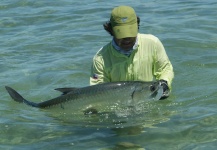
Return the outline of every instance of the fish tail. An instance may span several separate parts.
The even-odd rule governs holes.
[[[31,102],[22,97],[19,93],[10,87],[6,86],[5,87],[6,89],[13,100],[17,102],[24,103],[30,106],[34,107],[38,107],[38,104],[33,102]]]

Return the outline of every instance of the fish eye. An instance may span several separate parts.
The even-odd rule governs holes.
[[[152,92],[156,90],[154,89],[156,89],[154,85],[150,85],[150,89]]]

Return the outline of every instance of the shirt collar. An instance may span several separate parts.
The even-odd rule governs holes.
[[[122,49],[118,46],[114,40],[114,39],[113,37],[112,44],[112,45],[115,49],[116,50],[120,53],[126,55],[127,56],[131,56],[129,55],[133,52],[132,51],[138,48],[138,35],[136,38],[136,41],[134,45],[131,49],[127,51]]]

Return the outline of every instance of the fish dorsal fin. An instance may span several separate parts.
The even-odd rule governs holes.
[[[65,95],[73,91],[79,89],[74,87],[70,87],[68,88],[56,88],[55,90],[62,92],[62,95]]]

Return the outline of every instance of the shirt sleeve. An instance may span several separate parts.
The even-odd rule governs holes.
[[[153,69],[154,67],[154,75],[155,75],[157,80],[161,80],[162,79],[167,81],[168,83],[169,88],[171,89],[172,79],[173,81],[174,76],[173,67],[167,55],[163,45],[159,39],[158,38],[156,42],[155,53],[155,61]]]
[[[106,82],[109,82],[109,78],[107,76],[105,71],[104,66],[103,60],[101,60],[97,57],[99,56],[96,56],[93,58],[93,62],[91,68],[90,83],[90,85],[94,85]]]

